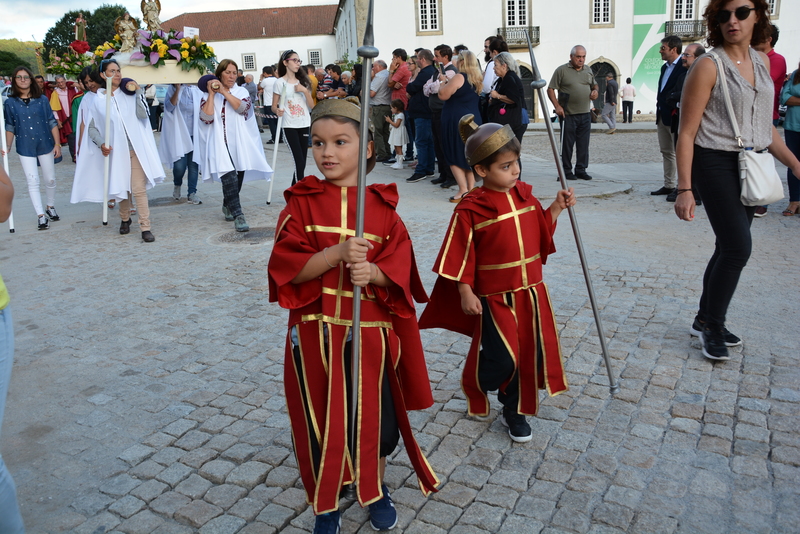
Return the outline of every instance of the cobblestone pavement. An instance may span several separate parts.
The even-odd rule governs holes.
[[[409,416],[422,446],[443,483],[441,491],[426,499],[419,492],[406,455],[401,449],[390,459],[386,478],[399,512],[399,531],[410,533],[538,532],[653,533],[796,533],[800,524],[800,340],[796,290],[800,285],[797,249],[800,218],[780,216],[785,200],[753,223],[754,253],[742,277],[729,314],[729,328],[743,337],[745,346],[726,363],[710,364],[687,331],[696,310],[703,270],[714,239],[701,207],[694,223],[679,222],[664,199],[648,193],[661,185],[659,163],[651,157],[656,133],[593,134],[592,182],[577,182],[578,215],[620,392],[611,396],[567,214],[563,215],[555,237],[559,249],[544,268],[561,331],[570,391],[543,401],[531,443],[513,445],[499,421],[480,422],[467,418],[459,378],[469,339],[441,330],[422,333],[436,404]],[[72,164],[59,164],[58,207],[63,219],[38,233],[16,156],[11,156],[17,232],[0,237],[0,267],[10,291],[16,326],[16,358],[2,435],[3,455],[17,483],[22,511],[30,533],[295,533],[311,531],[314,519],[304,500],[291,444],[281,379],[287,312],[267,302],[266,264],[290,164],[282,154],[272,206],[264,206],[267,184],[245,184],[243,205],[252,231],[237,237],[222,217],[219,184],[200,185],[201,206],[171,201],[171,183],[150,190],[155,244],[143,244],[134,225],[131,235],[119,236],[115,209],[106,228],[100,224],[100,205],[68,205]],[[379,165],[372,181],[399,181],[401,212],[412,236],[426,288],[433,287],[432,265],[452,209],[448,193],[425,182],[405,184],[406,175]],[[532,152],[524,158],[525,177],[543,199],[555,193],[555,165]],[[344,502],[343,532],[371,532],[365,510]],[[597,154],[604,145],[619,154],[618,163],[604,163]],[[650,145],[650,155],[629,148]]]

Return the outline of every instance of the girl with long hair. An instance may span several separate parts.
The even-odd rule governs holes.
[[[272,108],[279,117],[283,117],[282,128],[284,140],[291,150],[295,166],[295,171],[292,181],[292,186],[304,177],[307,154],[309,143],[310,111],[314,106],[314,100],[311,91],[311,83],[297,53],[292,50],[287,50],[281,56],[278,65],[278,80],[275,84]],[[279,107],[280,97],[285,90],[286,96],[285,107]]]

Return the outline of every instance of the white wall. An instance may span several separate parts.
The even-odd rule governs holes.
[[[314,35],[298,37],[285,37],[279,38],[208,42],[214,49],[217,59],[233,59],[242,68],[242,54],[254,52],[256,61],[256,69],[251,71],[245,71],[245,74],[253,74],[256,81],[258,80],[262,67],[275,64],[279,61],[280,55],[284,50],[291,49],[296,51],[304,64],[309,63],[308,50],[318,49],[322,50],[321,63],[323,67],[327,64],[335,62],[337,58],[335,37],[331,35]]]

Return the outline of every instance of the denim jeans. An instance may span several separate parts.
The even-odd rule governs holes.
[[[173,180],[174,186],[180,187],[183,181],[183,177],[188,167],[188,195],[196,193],[199,172],[198,171],[198,164],[193,161],[193,152],[189,152],[180,159],[173,163]]]
[[[415,141],[417,152],[418,163],[415,172],[421,174],[428,175],[432,175],[434,171],[435,158],[432,134],[431,119],[423,118],[415,118]]]
[[[0,532],[4,534],[25,534],[24,526],[17,502],[16,491],[14,482],[0,455]],[[13,364],[14,339],[13,334],[13,322],[10,307],[0,310],[0,429],[2,424],[6,398]]]

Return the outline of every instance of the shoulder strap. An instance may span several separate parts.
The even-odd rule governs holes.
[[[720,79],[720,84],[722,88],[725,102],[736,140],[740,148],[744,148],[744,146],[738,126],[728,90],[727,80],[724,69],[720,64],[720,59],[717,53],[713,51],[707,52],[712,58],[716,66],[718,75]]]

